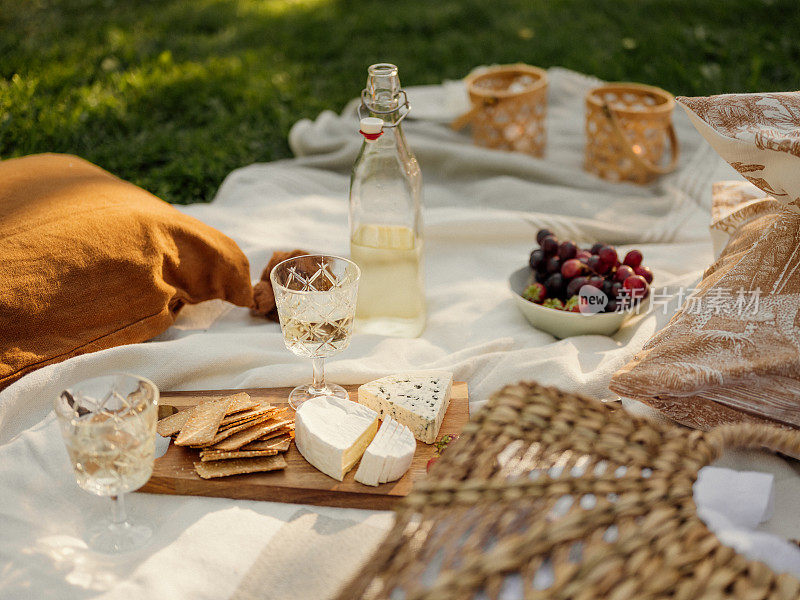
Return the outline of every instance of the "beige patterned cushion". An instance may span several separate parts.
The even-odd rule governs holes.
[[[752,218],[769,210],[778,211],[783,205],[752,184],[744,180],[714,182],[712,189],[712,205],[710,229],[715,258],[719,258],[733,233]]]
[[[718,153],[749,181],[775,199],[795,210],[800,211],[800,92],[782,92],[780,93],[734,94],[694,98],[680,97],[676,99],[685,108],[694,125]]]
[[[704,429],[723,422],[767,419],[800,427],[800,214],[787,210],[783,204],[742,183],[726,182],[714,187],[712,230],[731,236],[720,256],[705,273],[702,281],[665,328],[650,339],[635,359],[614,375],[610,388],[622,396],[642,400],[683,423]]]

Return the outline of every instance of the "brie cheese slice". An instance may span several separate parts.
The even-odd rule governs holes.
[[[386,481],[393,481],[402,477],[410,467],[417,447],[417,441],[407,426],[401,426],[393,439],[392,447],[388,458],[389,466],[386,475]]]
[[[390,433],[384,446],[377,450],[381,464],[382,464],[381,469],[378,475],[378,483],[384,483],[388,481],[388,473],[391,460],[391,450],[398,432],[402,426],[388,416],[387,419],[391,424]]]
[[[385,377],[360,386],[358,393],[359,403],[378,412],[382,419],[388,416],[407,426],[418,440],[431,444],[435,441],[450,400],[453,378],[451,373],[439,371],[413,372]]]
[[[368,485],[377,485],[382,468],[382,461],[376,452],[370,451],[376,448],[382,448],[393,430],[393,422],[391,419],[383,420],[381,427],[362,457],[358,468],[355,475],[355,480]]]
[[[296,412],[295,423],[295,442],[298,450],[307,461],[322,472],[335,479],[342,481],[344,476],[357,462],[375,436],[378,428],[378,420],[377,413],[371,409],[352,401],[330,396],[322,396],[305,401]]]
[[[408,428],[396,422],[390,417],[386,417],[378,434],[366,450],[355,476],[356,481],[368,485],[374,486],[399,479],[410,467],[416,448],[416,440]]]

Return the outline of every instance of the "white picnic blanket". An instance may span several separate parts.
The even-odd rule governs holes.
[[[425,184],[425,233],[429,321],[419,339],[389,339],[373,335],[356,335],[349,349],[328,362],[327,377],[341,383],[357,383],[407,368],[447,369],[470,385],[471,410],[477,410],[492,392],[508,382],[529,379],[609,400],[608,379],[668,318],[675,307],[668,296],[680,286],[691,286],[712,257],[708,226],[711,181],[737,177],[695,133],[682,111],[674,115],[682,152],[680,170],[647,187],[609,184],[582,171],[584,93],[597,81],[562,69],[550,69],[547,157],[543,159],[473,147],[465,134],[454,133],[442,124],[463,108],[463,86],[458,82],[409,90],[416,120],[408,119],[405,131],[422,167]],[[119,369],[140,374],[167,390],[296,385],[309,378],[310,364],[285,350],[278,325],[251,317],[246,310],[214,302],[185,309],[175,326],[154,340],[86,355],[33,372],[0,393],[0,598],[277,598],[326,599],[358,569],[391,524],[392,514],[220,499],[131,494],[128,501],[134,517],[157,527],[150,547],[131,555],[109,559],[86,550],[81,529],[106,505],[77,488],[50,408],[56,393],[74,381]],[[248,166],[229,175],[213,203],[181,208],[234,238],[249,257],[255,279],[275,249],[301,248],[348,254],[347,195],[349,171],[360,143],[352,104],[340,115],[329,112],[295,126],[289,138],[297,159]],[[530,327],[514,306],[507,285],[507,275],[525,263],[537,230],[545,225],[567,238],[638,247],[668,293],[653,305],[659,310],[629,324],[613,337],[586,336],[559,341]],[[759,529],[800,538],[800,521],[792,511],[798,478],[793,468],[776,458],[736,455],[725,466],[775,473],[775,515]],[[784,549],[792,569],[792,546],[773,536],[767,537]]]

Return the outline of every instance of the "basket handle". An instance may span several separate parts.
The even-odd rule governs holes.
[[[489,98],[486,98],[479,102],[475,102],[470,110],[456,118],[450,123],[450,127],[455,131],[459,131],[467,125],[486,107],[496,105],[500,100],[494,96]]]
[[[761,424],[740,423],[731,425],[722,425],[714,428],[707,435],[707,440],[720,455],[724,449],[767,449],[773,452],[783,454],[800,461],[800,431]]]
[[[676,133],[671,121],[668,127],[667,132],[671,148],[671,159],[669,164],[664,167],[655,164],[634,151],[634,150],[624,133],[616,115],[607,102],[603,102],[602,109],[605,116],[609,119],[612,129],[619,140],[626,155],[639,167],[651,173],[662,175],[670,173],[677,167],[680,152]]]

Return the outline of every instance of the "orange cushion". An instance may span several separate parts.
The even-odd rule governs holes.
[[[88,352],[148,340],[171,326],[181,305],[219,298],[241,306],[250,306],[252,293],[247,259],[232,239],[181,212],[149,193],[75,156],[45,154],[0,161],[0,389],[36,368]]]

